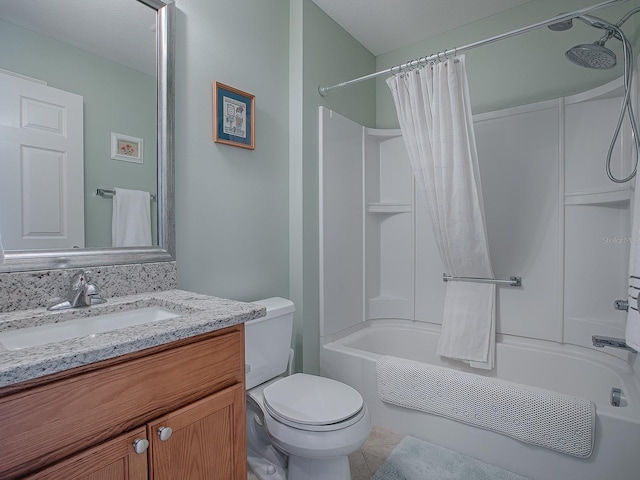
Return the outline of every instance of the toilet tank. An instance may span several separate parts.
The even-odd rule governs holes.
[[[293,316],[295,309],[293,302],[284,298],[274,297],[257,301],[253,303],[266,307],[267,312],[265,317],[260,318],[245,322],[245,358],[246,388],[250,389],[282,374],[287,370],[293,325]]]

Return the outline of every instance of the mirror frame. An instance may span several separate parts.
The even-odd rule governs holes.
[[[174,178],[174,55],[175,33],[175,5],[172,0],[136,0],[156,10],[157,100],[157,187],[158,247],[96,248],[47,250],[23,250],[5,251],[5,264],[0,266],[0,273],[84,267],[175,261],[175,216],[174,203],[175,199]]]

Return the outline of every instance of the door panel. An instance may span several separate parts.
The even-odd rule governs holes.
[[[0,143],[0,230],[5,249],[12,250],[84,247],[84,190],[83,155],[83,97],[74,94],[10,75],[0,74]]]

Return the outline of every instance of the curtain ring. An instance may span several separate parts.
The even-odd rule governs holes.
[[[449,49],[445,49],[443,54],[447,62],[449,59],[449,57],[447,51]]]

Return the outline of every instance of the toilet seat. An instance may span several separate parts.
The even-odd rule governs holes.
[[[328,378],[305,374],[295,374],[288,377],[283,378],[265,387],[263,391],[263,405],[270,416],[276,421],[297,429],[309,431],[332,431],[345,428],[358,422],[365,414],[364,403],[360,394],[354,389],[347,385]]]

